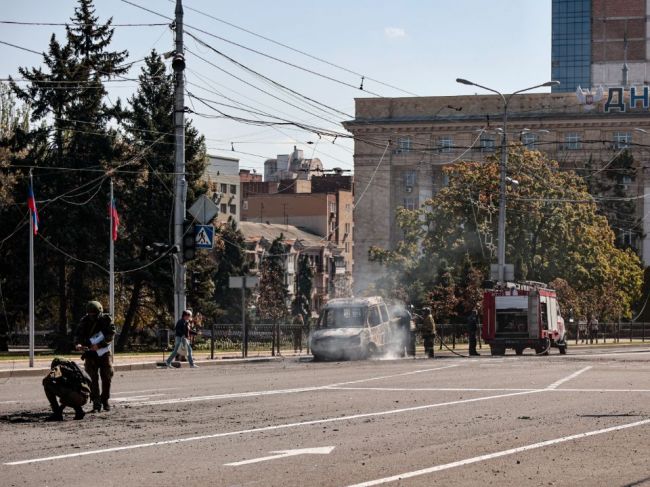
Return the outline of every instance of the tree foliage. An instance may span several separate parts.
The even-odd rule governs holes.
[[[598,214],[596,205],[583,180],[572,172],[559,171],[557,163],[546,158],[540,153],[519,146],[511,149],[508,162],[508,175],[520,183],[507,189],[506,262],[518,263],[516,279],[548,282],[560,277],[580,296],[608,294],[612,301],[598,310],[601,318],[630,316],[632,303],[639,297],[642,275],[639,258],[631,251],[616,248],[613,233],[604,216]],[[454,276],[462,275],[463,261],[469,259],[485,276],[495,255],[498,217],[499,161],[496,156],[485,163],[464,162],[445,168],[450,183],[420,209],[410,211],[402,209],[397,212],[397,220],[406,237],[396,250],[372,249],[371,257],[387,265],[396,287],[401,286],[410,294],[421,292],[420,276],[439,275],[436,270],[444,260],[450,265]],[[423,281],[428,289],[440,284],[440,278],[434,282]]]
[[[276,322],[286,317],[287,313],[287,305],[288,291],[285,284],[284,257],[286,252],[284,241],[284,237],[282,234],[272,242],[260,266],[260,273],[258,307],[261,318]]]

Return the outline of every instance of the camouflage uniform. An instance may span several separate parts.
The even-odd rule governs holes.
[[[103,408],[107,411],[111,409],[109,403],[111,382],[113,374],[113,370],[110,350],[100,356],[92,348],[91,337],[101,332],[104,336],[103,340],[96,344],[96,348],[104,348],[112,343],[116,330],[110,314],[103,313],[102,305],[96,301],[90,301],[87,305],[87,313],[82,319],[77,330],[77,337],[76,341],[78,349],[87,348],[82,355],[84,362],[85,369],[92,381],[90,398],[93,402],[93,412],[99,412]],[[100,396],[99,380],[101,376],[102,388]]]
[[[74,419],[78,420],[83,419],[85,414],[82,407],[87,403],[90,395],[91,387],[91,380],[87,373],[81,369],[75,362],[55,358],[51,364],[51,369],[47,376],[43,379],[43,385],[45,393],[53,412],[49,419],[55,421],[59,421],[63,419],[63,411],[65,407],[72,407],[76,413]],[[60,405],[58,398],[60,398]]]

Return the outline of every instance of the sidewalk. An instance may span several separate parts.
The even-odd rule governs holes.
[[[271,352],[249,352],[248,358],[242,358],[241,353],[233,352],[227,352],[215,353],[215,358],[210,360],[210,353],[205,351],[195,351],[193,354],[195,363],[201,367],[208,366],[215,366],[240,363],[248,363],[278,361],[288,357],[311,357],[311,355],[304,354],[296,354],[286,351],[279,356],[271,356]],[[34,357],[34,366],[29,368],[29,357],[24,355],[0,360],[0,378],[38,376],[45,376],[50,369],[50,365],[55,355],[39,356]],[[166,351],[165,353],[137,354],[116,354],[113,365],[115,371],[127,371],[159,368],[171,351]],[[80,362],[80,353],[55,356]],[[181,368],[189,368],[189,362],[174,362]]]

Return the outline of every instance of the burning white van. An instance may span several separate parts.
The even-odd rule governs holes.
[[[383,353],[393,346],[398,339],[397,324],[390,315],[386,304],[382,298],[378,296],[360,298],[339,298],[330,300],[323,309],[319,318],[316,329],[312,333],[310,339],[310,345],[313,356],[316,360],[363,359]]]

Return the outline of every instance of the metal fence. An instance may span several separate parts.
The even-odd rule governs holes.
[[[650,323],[640,322],[618,322],[614,323],[599,323],[598,329],[595,333],[591,333],[586,325],[575,323],[569,323],[566,327],[567,329],[568,339],[577,344],[582,343],[600,343],[628,341],[639,340],[643,342],[650,338]]]

